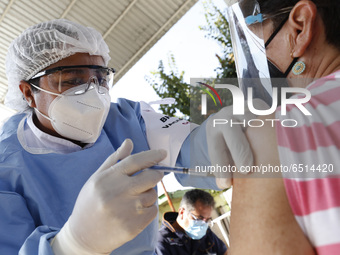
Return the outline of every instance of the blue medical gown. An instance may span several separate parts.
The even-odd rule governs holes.
[[[67,220],[71,213],[79,192],[86,181],[99,167],[121,144],[127,138],[133,139],[134,147],[133,154],[150,148],[147,142],[144,122],[140,112],[140,104],[120,98],[117,103],[112,103],[108,117],[100,136],[93,146],[80,151],[67,154],[48,153],[42,154],[32,154],[23,149],[17,137],[17,131],[18,125],[26,115],[15,115],[4,125],[0,135],[0,255],[22,254],[23,255],[42,254],[46,255],[53,254],[49,241],[55,236]],[[158,228],[158,217],[152,223],[134,239],[111,253],[123,255],[134,254],[154,254]],[[184,185],[188,184],[203,188],[217,189],[213,180],[200,178],[191,178],[178,176],[178,180]],[[187,138],[181,149],[177,164],[186,166],[190,163],[185,155],[189,155],[190,146]]]

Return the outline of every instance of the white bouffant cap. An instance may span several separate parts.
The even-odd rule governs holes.
[[[65,19],[58,19],[40,23],[28,28],[17,38],[10,44],[6,60],[6,73],[8,80],[8,91],[5,100],[5,105],[13,109],[20,111],[26,110],[28,106],[19,88],[20,80],[28,80],[41,70],[59,61],[76,53],[88,53],[91,55],[98,55],[103,57],[106,67],[110,59],[109,49],[102,36],[98,31],[92,28],[81,25]]]

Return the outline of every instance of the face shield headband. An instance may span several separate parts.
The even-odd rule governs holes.
[[[252,88],[252,98],[259,98],[265,101],[268,105],[272,105],[272,97],[273,87],[279,87],[288,86],[286,78],[292,67],[296,63],[297,58],[293,60],[287,70],[283,73],[271,62],[267,59],[266,52],[266,48],[281,29],[287,20],[291,7],[282,9],[273,15],[266,15],[261,13],[259,3],[254,0],[242,0],[228,7],[227,15],[229,23],[235,59],[237,73],[239,80],[239,86],[247,98],[248,88]],[[282,14],[287,14],[287,16],[275,30],[266,42],[264,40],[262,23],[266,20]],[[283,79],[273,79],[275,78],[285,78]]]

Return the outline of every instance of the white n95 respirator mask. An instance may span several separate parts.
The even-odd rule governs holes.
[[[50,105],[48,111],[48,116],[44,115],[35,108],[36,111],[44,117],[51,121],[53,127],[57,133],[66,138],[85,143],[93,143],[98,139],[107,117],[109,111],[111,98],[107,89],[105,89],[105,93],[99,93],[96,84],[92,83],[87,91],[81,94],[77,94],[79,86],[67,90],[60,94],[55,93],[39,88],[41,87],[33,86],[40,90],[50,94],[57,95]]]

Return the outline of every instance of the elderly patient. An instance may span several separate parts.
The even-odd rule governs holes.
[[[306,88],[311,94],[311,99],[303,105],[312,115],[306,115],[295,105],[288,106],[286,115],[283,106],[272,116],[262,116],[261,119],[275,119],[279,120],[292,119],[297,121],[297,127],[286,128],[277,120],[275,127],[266,121],[263,128],[249,128],[246,133],[254,153],[255,166],[282,166],[289,170],[275,174],[254,173],[248,178],[239,178],[234,175],[233,188],[233,199],[231,219],[231,254],[340,254],[340,142],[339,124],[340,120],[340,18],[340,6],[337,0],[289,0],[285,1],[277,0],[244,0],[234,4],[235,16],[242,9],[245,18],[244,23],[254,34],[258,35],[262,25],[262,36],[265,43],[265,49],[272,77],[287,77],[289,86]],[[301,98],[301,95],[294,95],[293,98]]]

